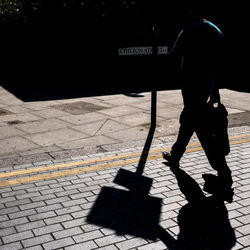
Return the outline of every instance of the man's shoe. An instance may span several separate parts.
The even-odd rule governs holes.
[[[170,152],[162,152],[162,156],[165,160],[169,162],[169,164],[171,164],[173,166],[179,166],[179,161],[174,159],[173,158]]]
[[[213,196],[219,200],[226,201],[229,203],[231,203],[233,202],[234,190],[235,189],[231,188],[231,185],[226,185],[220,181],[220,179],[216,176],[212,174],[203,174],[202,176],[205,181],[203,190],[208,193],[212,194]]]
[[[171,153],[167,152],[162,152],[162,157],[169,162],[171,162],[172,158],[171,160]]]

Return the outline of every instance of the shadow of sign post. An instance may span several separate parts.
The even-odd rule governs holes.
[[[161,209],[162,199],[160,198],[149,196],[149,192],[152,185],[153,180],[150,178],[142,175],[144,170],[154,133],[156,124],[156,107],[157,95],[156,91],[152,91],[151,102],[151,125],[139,162],[135,173],[124,169],[120,169],[115,177],[114,182],[120,186],[125,187],[127,190],[117,188],[103,187],[98,197],[87,218],[88,222],[101,226],[115,230],[118,235],[125,234],[130,234],[135,236],[153,240],[157,238],[156,228],[159,224]]]
[[[119,170],[114,180],[115,184],[120,185],[116,188],[110,187],[103,187],[90,212],[87,217],[87,222],[114,230],[118,236],[127,234],[146,239],[153,240],[164,237],[164,241],[169,246],[174,245],[175,241],[159,224],[161,211],[162,199],[157,197],[150,196],[149,193],[153,181],[150,177],[143,176],[143,174],[154,134],[156,125],[157,95],[157,91],[153,89],[151,93],[151,124],[147,138],[145,143],[135,173],[124,169]],[[156,55],[156,46],[154,46],[152,56]]]

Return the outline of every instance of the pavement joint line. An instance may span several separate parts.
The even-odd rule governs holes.
[[[32,168],[13,171],[2,173],[0,173],[0,178],[6,178],[21,175],[35,173],[45,171],[49,171],[57,169],[61,169],[65,168],[81,166],[91,164],[96,164],[100,162],[117,160],[120,159],[124,158],[140,156],[142,152],[133,152],[131,153],[127,153],[119,155],[113,155],[100,158],[91,159],[82,161],[78,161],[63,163],[58,164],[54,165],[49,165],[38,167]],[[167,147],[152,149],[149,152],[149,154],[157,153],[170,150],[170,146]],[[230,137],[230,141],[231,146],[235,144],[235,141],[231,141],[231,140],[240,138],[249,137],[250,137],[250,133],[245,135],[235,136]],[[191,148],[195,147],[200,146],[200,142],[195,142],[193,143],[189,143],[187,148]],[[244,142],[244,139],[240,141]]]
[[[123,166],[138,163],[140,159],[138,158],[134,158],[130,159],[125,160],[112,162],[99,165],[91,166],[87,166],[79,168],[71,169],[44,174],[26,177],[20,178],[19,179],[3,180],[0,183],[0,187],[4,187],[19,184],[28,182],[45,180],[57,178],[76,174],[80,174],[88,172],[97,171],[113,167]],[[201,151],[203,150],[201,146],[197,147],[187,148],[186,153]],[[155,160],[162,158],[161,154],[156,154],[154,155],[149,155],[147,158],[148,161]],[[250,142],[250,138],[238,141],[234,141],[230,143],[232,145]]]

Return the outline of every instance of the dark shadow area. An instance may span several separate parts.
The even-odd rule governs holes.
[[[177,179],[180,190],[184,195],[188,203],[180,209],[177,219],[180,231],[177,237],[176,246],[177,247],[172,249],[188,249],[192,250],[199,249],[228,250],[234,246],[236,242],[236,237],[233,229],[231,226],[228,216],[228,212],[223,201],[218,200],[215,196],[205,196],[198,183],[189,175],[184,171],[179,168],[171,169]],[[161,240],[167,244],[168,244],[168,237],[165,241],[163,233]],[[206,183],[203,185],[212,185],[213,183]]]
[[[0,65],[0,85],[24,101],[51,100],[58,98],[65,98],[134,92],[151,91],[152,79],[151,75],[152,61],[150,56],[119,56],[119,48],[142,47],[152,47],[152,28],[155,11],[152,11],[152,0],[139,1],[95,0],[81,0],[77,1],[59,0],[50,1],[46,0],[32,1],[24,0],[22,5],[17,9],[6,11],[6,16],[0,15],[0,30],[3,35],[0,44],[3,49]],[[165,12],[161,14],[162,21],[158,20],[161,25],[162,34],[158,41],[158,46],[167,46],[170,41],[170,34],[175,33],[174,29],[166,19],[171,20],[174,16],[168,6],[175,9],[175,3],[167,3],[163,0],[159,0],[157,8],[159,12],[162,6],[168,7]],[[159,56],[161,68],[158,72],[163,76],[172,72],[164,56]],[[159,77],[163,83],[154,82],[158,89],[163,88],[171,88],[172,81],[165,85],[165,77]],[[15,10],[17,14],[15,18],[11,14]]]
[[[89,97],[109,95],[122,94],[131,97],[143,97],[143,94],[138,94],[144,92],[152,92],[152,86],[146,85],[142,87],[130,86],[120,86],[118,87],[102,85],[95,86],[95,84],[86,87],[86,86],[80,84],[79,86],[73,86],[69,80],[68,85],[62,83],[62,85],[58,84],[58,86],[53,86],[54,82],[51,82],[51,86],[46,86],[38,81],[34,80],[34,86],[26,85],[25,83],[19,82],[14,83],[2,81],[0,85],[5,89],[14,95],[18,98],[25,102],[38,101],[60,100],[74,98]],[[161,87],[156,90],[163,90]]]
[[[184,25],[185,15],[185,9],[188,2],[182,0],[174,1],[130,0],[126,1],[112,0],[81,0],[77,1],[59,0],[19,1],[15,0],[11,2],[22,2],[20,6],[0,14],[0,29],[2,36],[0,43],[2,50],[0,66],[0,85],[24,101],[48,100],[110,94],[151,91],[152,81],[156,90],[165,90],[178,89],[179,87],[176,83],[176,72],[175,63],[170,61],[165,55],[159,55],[156,60],[149,56],[140,55],[130,56],[119,56],[119,48],[163,46],[172,46],[178,34]],[[246,33],[247,27],[248,6],[226,2],[210,1],[206,5],[210,12],[208,19],[215,23],[225,33],[226,49],[226,57],[224,68],[226,78],[221,87],[242,91],[249,92],[247,59],[249,54],[249,38]],[[157,42],[154,41],[153,26],[157,29]],[[158,72],[152,78],[152,63]]]

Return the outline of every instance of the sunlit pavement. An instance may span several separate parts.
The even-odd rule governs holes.
[[[173,249],[170,244],[181,244],[187,230],[198,231],[194,227],[197,221],[195,217],[182,222],[180,215],[187,203],[185,192],[180,190],[175,176],[161,158],[160,151],[168,149],[168,145],[153,145],[148,155],[143,174],[144,178],[136,173],[143,148],[131,148],[130,150],[105,153],[89,157],[83,156],[77,160],[45,165],[36,164],[15,166],[9,171],[2,171],[0,175],[1,179],[1,196],[0,211],[1,227],[0,231],[1,239],[0,249]],[[250,245],[250,223],[249,219],[250,193],[250,134],[241,134],[231,136],[231,153],[227,157],[227,161],[233,173],[235,193],[233,203],[224,202],[227,208],[218,213],[224,220],[218,220],[214,226],[226,230],[225,235],[216,237],[210,236],[209,241],[220,246],[229,245],[235,249],[247,249]],[[181,167],[202,189],[204,182],[202,178],[202,173],[213,173],[198,142],[193,140],[182,160]],[[206,218],[210,216],[208,211],[201,212],[199,219],[204,221],[204,228],[197,229],[206,232]],[[121,169],[128,170],[124,180],[121,176]],[[206,240],[194,235],[192,240]],[[155,231],[155,227],[161,228],[161,234]]]
[[[196,191],[200,194],[204,183],[202,173],[214,173],[209,164],[203,151],[195,137],[193,137],[181,162],[181,169],[185,171],[184,188],[178,177],[164,163],[160,152],[169,149],[175,139],[178,128],[178,116],[182,106],[180,92],[174,91],[158,93],[157,125],[148,156],[144,147],[150,126],[150,93],[143,93],[142,97],[102,96],[81,100],[89,103],[98,98],[98,105],[110,105],[109,108],[80,114],[65,114],[65,108],[56,111],[51,106],[66,102],[79,102],[79,99],[59,101],[24,103],[13,96],[9,95],[4,104],[4,94],[1,95],[1,110],[13,112],[1,114],[1,137],[2,163],[0,171],[0,249],[148,249],[176,249],[196,243],[205,248],[210,244],[210,249],[248,249],[250,245],[250,223],[249,219],[250,193],[250,129],[247,116],[249,109],[249,94],[223,90],[223,101],[230,114],[230,124],[235,124],[229,128],[231,151],[226,160],[232,171],[234,183],[234,201],[230,203],[215,205],[211,202],[211,210],[203,206],[201,210],[188,205],[187,196],[196,197]],[[89,136],[80,139],[71,134],[67,135],[66,131],[75,131],[76,127]],[[113,136],[119,135],[115,142],[97,140],[102,136],[114,141],[112,136],[107,135],[111,131],[105,125],[109,122],[113,124],[110,128]],[[60,148],[53,143],[65,144],[71,135],[70,143],[74,142],[74,148],[66,149]],[[98,115],[104,116],[105,123],[94,127]],[[67,124],[74,121],[73,125],[62,127],[61,120]],[[59,113],[52,118],[48,118],[54,111]],[[172,113],[165,110],[171,107],[176,110]],[[140,112],[145,116],[144,120],[140,117],[136,118]],[[203,191],[209,202],[211,196]],[[93,131],[91,144],[89,130]],[[40,145],[43,139],[46,146]],[[141,119],[143,125],[137,125]],[[136,104],[136,112],[132,111]],[[1,93],[7,93],[2,88]],[[115,125],[119,125],[117,131]],[[137,135],[141,131],[141,136]]]
[[[151,116],[151,93],[149,92],[127,94],[105,95],[97,95],[88,97],[76,98],[64,98],[50,97],[50,100],[38,100],[29,101],[20,99],[5,89],[0,87],[0,164],[1,168],[15,165],[30,164],[41,162],[45,163],[59,161],[76,157],[101,153],[106,153],[118,150],[139,147],[143,147],[149,131]],[[158,91],[157,98],[156,127],[152,144],[164,144],[174,139],[179,127],[179,116],[183,106],[182,102],[182,98],[180,90],[172,90],[170,91]],[[245,132],[245,128],[249,128],[250,124],[250,107],[249,103],[250,97],[249,93],[232,91],[227,89],[221,89],[221,95],[222,101],[225,105],[229,113],[229,124],[231,128],[237,127]]]

